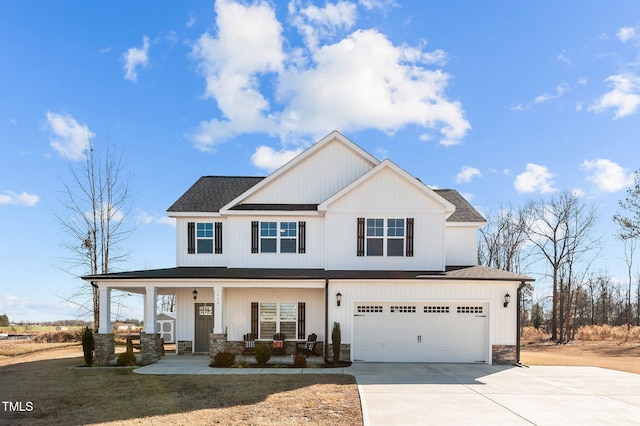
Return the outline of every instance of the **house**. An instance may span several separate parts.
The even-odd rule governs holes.
[[[513,363],[517,360],[519,290],[531,277],[477,265],[478,229],[486,224],[484,218],[455,190],[432,189],[389,160],[379,160],[335,130],[267,177],[203,176],[168,209],[168,215],[176,220],[176,268],[123,272],[83,277],[98,287],[100,299],[100,325],[96,340],[96,361],[105,363],[114,355],[110,323],[111,293],[116,290],[144,294],[144,325],[141,340],[143,358],[148,362],[156,360],[160,353],[155,299],[160,295],[176,295],[175,337],[177,353],[242,352],[244,334],[253,333],[259,341],[270,342],[277,331],[286,334],[285,349],[289,353],[311,333],[316,333],[326,355],[331,353],[331,329],[334,322],[341,325],[341,358],[352,361],[498,363]]]

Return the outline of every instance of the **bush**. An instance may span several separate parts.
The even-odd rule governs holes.
[[[235,362],[235,355],[231,353],[227,352],[219,352],[214,356],[213,367],[228,367],[232,366]]]
[[[87,366],[92,366],[93,360],[93,352],[95,348],[95,343],[93,333],[89,327],[85,327],[82,336],[82,341],[84,361]]]
[[[307,361],[306,356],[304,355],[298,354],[300,355],[296,355],[293,360],[293,365],[296,367],[306,367]]]
[[[340,360],[341,333],[340,325],[338,322],[334,322],[332,332],[332,340],[333,364],[339,364]]]
[[[271,350],[268,345],[262,344],[257,344],[255,350],[254,355],[257,363],[264,366],[270,360],[271,356]]]
[[[137,360],[133,352],[128,350],[125,352],[120,354],[117,359],[117,364],[121,366],[133,366],[137,365]]]

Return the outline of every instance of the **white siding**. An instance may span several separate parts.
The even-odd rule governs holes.
[[[243,203],[269,203],[318,204],[325,200],[372,168],[374,164],[361,156],[342,142],[336,140],[328,144],[301,163],[292,168],[272,182],[243,201]]]
[[[212,287],[199,287],[202,283],[193,282],[193,285],[185,288],[179,288],[175,289],[176,301],[176,341],[192,341],[195,345],[194,338],[195,303],[209,303],[213,304],[214,300],[214,292]],[[194,301],[192,293],[195,288],[198,292],[198,296],[196,301]],[[188,285],[188,283],[181,283],[181,285]]]
[[[176,219],[176,266],[227,266],[229,259],[228,251],[236,244],[228,229],[228,221],[226,218],[198,217],[181,217]],[[203,223],[209,223],[222,222],[223,249],[222,254],[188,254],[187,230],[188,222]]]
[[[478,226],[447,226],[445,230],[446,252],[446,265],[451,266],[473,266],[478,264],[478,253],[477,249],[478,243]]]
[[[354,309],[355,303],[380,301],[389,302],[413,302],[417,301],[426,302],[438,301],[457,302],[482,302],[489,303],[489,331],[490,345],[516,345],[516,298],[518,282],[510,282],[486,281],[480,282],[439,280],[383,281],[372,281],[360,280],[356,281],[332,280],[329,286],[329,306],[329,322],[330,326],[335,320],[341,324],[341,335],[343,343],[351,343]],[[506,292],[512,296],[512,300],[507,308],[503,308],[503,299]],[[342,295],[342,302],[340,307],[336,307],[335,296],[339,291]]]

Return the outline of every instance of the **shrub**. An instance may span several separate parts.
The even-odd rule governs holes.
[[[338,322],[334,322],[332,332],[332,340],[333,362],[334,364],[338,364],[340,360],[341,333],[340,325]]]
[[[260,365],[266,365],[266,363],[270,360],[271,356],[271,350],[268,345],[262,344],[257,344],[255,350],[254,355],[257,363]]]
[[[121,366],[133,366],[137,365],[137,360],[133,352],[128,350],[125,352],[120,354],[117,359],[117,364]]]
[[[307,360],[305,355],[304,355],[299,354],[295,356],[293,360],[293,365],[296,367],[306,367],[307,361]]]
[[[90,367],[93,362],[93,352],[95,348],[95,343],[93,333],[89,327],[85,327],[82,336],[82,343],[84,360],[86,365]]]
[[[214,356],[213,367],[228,367],[232,366],[235,362],[235,355],[231,353],[227,352],[219,352]]]
[[[250,365],[249,365],[248,361],[244,360],[240,360],[234,364],[234,367],[237,368],[249,368]]]

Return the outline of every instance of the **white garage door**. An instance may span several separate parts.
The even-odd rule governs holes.
[[[357,361],[382,362],[446,362],[469,363],[488,361],[488,304],[482,303],[359,303],[355,304],[353,359]]]

